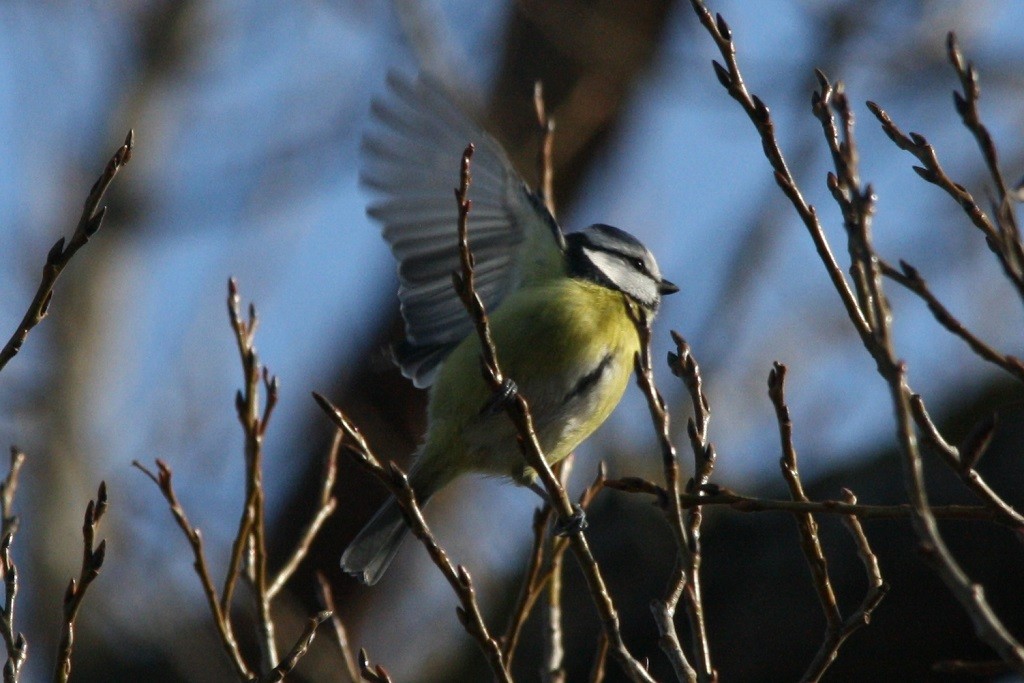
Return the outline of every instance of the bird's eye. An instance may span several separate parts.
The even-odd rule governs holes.
[[[632,259],[632,264],[638,271],[642,272],[646,272],[646,268],[644,262],[641,260],[643,259],[636,258]]]

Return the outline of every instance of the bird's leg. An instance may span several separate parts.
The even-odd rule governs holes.
[[[510,378],[506,377],[503,382],[501,387],[494,391],[480,410],[480,415],[489,416],[502,412],[507,406],[512,399],[518,392],[518,388],[514,381]]]
[[[561,519],[556,517],[553,526],[553,533],[557,536],[564,537],[586,529],[588,525],[585,512],[579,503],[573,503],[573,514],[567,522],[563,523]],[[551,505],[551,500],[546,490],[534,480],[527,484],[528,488],[542,498],[547,504]]]

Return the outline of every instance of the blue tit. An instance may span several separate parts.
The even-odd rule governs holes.
[[[492,397],[479,368],[480,345],[470,318],[453,288],[450,274],[459,269],[456,205],[452,197],[460,153],[469,142],[475,143],[468,234],[475,260],[476,288],[489,312],[493,337],[503,372],[513,380],[530,405],[540,444],[550,464],[562,460],[607,419],[624,394],[639,348],[638,335],[625,307],[629,301],[654,316],[662,296],[679,290],[662,276],[653,255],[631,234],[600,223],[565,235],[541,201],[516,173],[502,147],[456,104],[442,86],[426,75],[411,81],[391,73],[386,94],[372,103],[372,127],[363,140],[362,181],[380,197],[369,206],[368,214],[378,222],[398,264],[399,294],[407,339],[395,346],[396,362],[417,387],[429,387],[428,431],[410,472],[410,483],[421,505],[458,476],[470,472],[507,477],[520,484],[531,484],[535,477],[518,448],[514,427],[503,411],[483,410]],[[375,584],[389,566],[407,529],[399,506],[393,498],[380,509],[342,554],[341,567],[367,584]]]

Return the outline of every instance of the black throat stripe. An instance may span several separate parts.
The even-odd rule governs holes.
[[[608,352],[594,369],[579,379],[576,384],[563,400],[563,404],[567,403],[585,394],[595,386],[612,361],[612,354]]]

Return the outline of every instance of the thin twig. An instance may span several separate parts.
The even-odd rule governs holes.
[[[470,575],[461,565],[453,565],[445,552],[438,543],[427,525],[406,474],[393,463],[387,469],[380,463],[359,431],[340,410],[319,394],[314,393],[313,397],[324,412],[349,440],[348,447],[356,462],[380,480],[393,495],[403,511],[411,531],[425,546],[432,560],[452,587],[461,604],[457,609],[457,614],[465,629],[477,642],[488,661],[496,680],[508,682],[512,680],[503,660],[501,650],[497,642],[491,635],[482,617]]]
[[[597,652],[592,667],[589,679],[589,683],[602,683],[605,676],[605,667],[607,659],[608,647],[608,640],[606,635],[603,631],[599,634]]]
[[[133,465],[145,474],[157,485],[168,504],[172,515],[191,545],[194,559],[193,566],[200,580],[223,647],[236,673],[241,680],[249,680],[253,678],[252,672],[242,657],[229,620],[221,607],[204,552],[202,535],[199,529],[192,526],[175,493],[172,482],[172,470],[160,459],[156,460],[157,473],[153,472],[137,461],[133,461]]]
[[[693,456],[694,473],[686,485],[686,494],[700,499],[704,496],[718,456],[709,436],[710,404],[703,390],[703,381],[699,367],[688,343],[679,333],[672,331],[671,335],[677,350],[668,356],[668,365],[675,376],[682,378],[690,396],[694,415],[687,421],[687,432]],[[688,542],[688,546],[680,546],[688,553],[687,580],[681,586],[684,590],[697,664],[697,679],[703,681],[713,681],[718,679],[710,658],[709,643],[704,620],[701,577],[702,554],[701,547],[701,528],[704,509],[698,504],[687,507],[687,527],[680,539]],[[669,440],[669,419],[666,405],[654,387],[650,348],[651,341],[649,327],[641,346],[645,353],[644,374],[649,376],[649,391],[645,388],[654,421],[661,425],[659,430],[667,479],[671,468],[674,480],[670,485],[676,490],[670,498],[670,506],[682,509],[681,495],[678,491],[678,467],[668,459],[669,448],[674,453]],[[672,519],[677,519],[679,512],[671,511]],[[671,619],[673,613],[669,612],[662,617]],[[656,404],[651,402],[652,397],[657,398]]]
[[[739,103],[754,125],[762,139],[762,149],[773,170],[775,181],[790,200],[808,231],[823,264],[850,318],[862,339],[870,335],[870,328],[846,279],[832,251],[814,207],[806,202],[789,169],[775,135],[773,122],[768,108],[761,99],[750,94],[738,66],[731,30],[721,14],[713,16],[703,0],[691,0],[691,5],[702,24],[717,46],[726,66],[713,62],[715,73],[719,81],[731,96]]]
[[[74,636],[75,621],[88,587],[99,574],[105,558],[105,540],[100,541],[99,545],[95,546],[95,535],[96,529],[107,508],[107,496],[105,482],[101,482],[95,501],[90,500],[87,506],[82,529],[83,535],[83,557],[78,581],[71,579],[64,596],[63,605],[63,619],[57,661],[53,678],[56,683],[66,683],[70,675]]]
[[[524,576],[515,605],[510,615],[509,622],[504,635],[499,639],[502,645],[503,657],[507,668],[511,669],[513,659],[523,627],[540,593],[535,589],[541,576],[547,530],[553,514],[551,507],[545,503],[542,507],[535,510],[532,524],[533,540]]]
[[[852,634],[869,623],[874,611],[888,592],[889,586],[882,578],[877,558],[872,550],[858,518],[846,515],[843,520],[854,539],[868,578],[868,590],[858,609],[837,627],[827,629],[825,639],[801,680],[809,682],[817,682],[836,658],[841,647]],[[852,504],[856,503],[856,498],[850,490],[843,489],[844,500]]]
[[[568,539],[563,537],[550,538],[549,559],[547,567],[538,572],[533,580],[523,584],[527,591],[525,596],[520,596],[522,603],[517,602],[518,609],[524,610],[521,616],[515,614],[515,620],[524,622],[537,601],[545,591],[553,576],[561,570],[562,558],[570,546]],[[605,465],[602,461],[598,467],[598,471],[594,481],[579,495],[578,504],[581,510],[586,511],[600,490],[605,486],[607,472]],[[549,524],[553,511],[546,504],[543,525]]]
[[[881,261],[882,273],[916,295],[924,301],[938,323],[965,342],[978,357],[1000,368],[1020,382],[1024,382],[1024,362],[1012,355],[1004,355],[979,338],[948,310],[929,288],[924,278],[919,274],[918,270],[905,261],[899,260],[899,270],[885,261]]]
[[[980,92],[977,72],[972,63],[966,61],[958,44],[955,33],[951,32],[947,34],[947,56],[961,83],[963,94],[954,91],[954,104],[965,126],[975,138],[996,188],[997,194],[993,209],[1000,238],[999,250],[1005,257],[1007,264],[1016,277],[1011,279],[1016,283],[1024,283],[1024,251],[1014,209],[1015,200],[1010,194],[999,164],[997,149],[987,127],[982,123],[978,107]],[[1018,284],[1019,292],[1022,285]]]
[[[655,387],[651,354],[651,331],[649,318],[634,306],[627,306],[627,312],[637,331],[640,349],[635,360],[635,372],[637,383],[646,399],[659,442],[665,481],[665,511],[677,547],[676,564],[663,598],[652,601],[651,608],[659,633],[659,645],[670,659],[678,681],[706,681],[715,678],[704,619],[699,571],[701,562],[700,539],[701,514],[699,505],[692,508],[688,526],[684,525],[682,508],[680,504],[679,465],[675,447],[671,439],[669,419],[666,403]],[[694,363],[691,368],[697,373],[686,374],[696,408],[695,419],[690,421],[690,434],[696,462],[713,462],[713,450],[708,450],[706,431],[708,416],[706,400],[701,393],[699,374]],[[678,602],[684,596],[691,628],[693,653],[697,666],[696,670],[683,651],[674,621],[674,617]],[[679,345],[678,354],[670,355],[669,364],[674,370],[683,368],[682,355],[692,359],[681,337],[673,335]],[[712,464],[689,482],[699,496],[710,475]]]
[[[347,631],[337,611],[329,581],[319,570],[316,575],[320,592],[320,598],[323,605],[331,614],[331,620],[336,641],[341,653],[350,682],[357,683],[360,679],[360,673],[359,664],[351,649]]]
[[[548,114],[544,95],[542,82],[537,80],[534,87],[534,106],[538,124],[542,137],[538,157],[539,179],[539,194],[551,216],[556,216],[556,210],[553,186],[554,173],[553,162],[553,149],[555,122]]]
[[[896,417],[896,435],[903,458],[904,483],[914,511],[912,518],[914,529],[922,543],[922,554],[971,617],[977,635],[1019,672],[1024,672],[1024,649],[1007,630],[988,604],[981,586],[972,582],[949,552],[940,535],[927,496],[920,453],[911,408],[911,391],[906,380],[906,366],[895,354],[891,333],[891,316],[877,264],[865,261],[859,271],[871,273],[865,282],[873,314],[869,322],[839,269],[813,209],[806,204],[781,155],[768,109],[761,101],[750,96],[739,72],[731,32],[721,16],[713,19],[703,0],[690,0],[701,23],[713,38],[728,66],[715,65],[716,74],[723,85],[744,108],[760,135],[763,148],[775,172],[776,180],[810,231],[818,252],[859,336],[876,363],[878,371],[888,386]],[[1024,285],[999,249],[999,233],[965,188],[952,182],[941,169],[934,151],[923,137],[915,134],[904,136],[877,105],[869,103],[869,107],[882,123],[884,130],[897,145],[914,153],[924,165],[918,172],[924,179],[940,186],[958,201],[972,221],[986,235],[990,247],[999,259],[1007,276],[1024,298]],[[862,242],[850,251],[854,259],[876,259],[868,229],[860,229],[855,237]],[[871,193],[855,188],[864,197]]]
[[[798,523],[802,549],[810,569],[816,591],[830,631],[835,630],[842,620],[828,572],[827,560],[821,546],[817,523],[810,513],[795,514]],[[769,394],[776,413],[782,449],[780,467],[794,501],[808,502],[799,475],[796,450],[792,438],[792,423],[784,395],[786,367],[776,361],[768,379]]]
[[[358,662],[362,680],[372,683],[393,683],[387,671],[381,665],[372,666],[365,649],[360,649],[358,656]]]
[[[336,430],[324,467],[317,511],[300,535],[296,546],[267,588],[267,598],[272,600],[288,580],[308,553],[313,541],[325,522],[336,509],[337,501],[332,494],[337,475],[337,461],[343,439],[343,433]]]
[[[993,677],[999,677],[1012,672],[1012,670],[1005,661],[1000,660],[986,661],[945,660],[934,663],[931,670],[938,673],[974,676],[987,679]]]
[[[19,523],[18,517],[13,514],[13,504],[18,484],[20,472],[25,460],[25,454],[13,445],[10,449],[10,464],[8,473],[0,485],[0,538],[4,538],[17,532]]]
[[[1020,297],[1024,299],[1024,277],[1010,256],[1003,248],[1003,235],[967,189],[949,177],[939,161],[936,151],[923,135],[912,132],[907,135],[894,123],[888,113],[877,104],[869,101],[867,106],[880,122],[885,133],[898,147],[913,154],[923,165],[912,167],[921,178],[943,190],[959,204],[973,225],[982,232],[986,239],[986,243],[999,262],[1005,274],[1016,289]]]
[[[684,509],[696,506],[724,506],[740,512],[773,512],[851,515],[861,519],[909,519],[913,514],[913,508],[908,504],[879,505],[871,504],[850,504],[840,500],[802,501],[765,499],[738,494],[725,487],[711,486],[702,495],[680,494],[680,503]],[[936,518],[1006,523],[996,511],[986,506],[974,505],[936,505],[932,509]],[[664,506],[667,498],[664,488],[653,482],[637,477],[626,477],[618,479],[610,479],[605,482],[604,487],[629,493],[653,494],[658,500],[658,504]]]
[[[278,683],[284,680],[285,676],[293,670],[299,661],[307,652],[314,639],[318,627],[332,616],[332,612],[324,610],[309,619],[304,630],[290,652],[284,658],[277,666],[261,680],[267,683]]]
[[[567,675],[564,665],[565,655],[562,606],[563,584],[564,552],[552,552],[546,577],[546,609],[543,613],[541,683],[565,683]],[[553,469],[561,485],[565,487],[570,479],[573,457],[571,455],[564,460],[556,464]],[[549,541],[553,548],[556,542],[552,536]]]
[[[107,163],[102,173],[92,187],[85,201],[79,221],[70,239],[65,246],[65,238],[61,237],[48,252],[40,283],[31,303],[15,331],[0,352],[0,372],[20,350],[30,331],[44,319],[47,314],[55,283],[71,259],[101,227],[106,211],[100,204],[108,188],[116,175],[131,159],[134,147],[134,132],[130,129],[124,142]]]
[[[278,664],[274,625],[270,612],[270,597],[267,578],[267,560],[264,505],[265,493],[262,476],[263,439],[277,400],[279,382],[261,366],[254,343],[255,332],[258,326],[258,317],[253,303],[248,306],[248,317],[243,319],[237,282],[232,277],[228,283],[227,307],[242,365],[244,388],[236,393],[236,411],[245,436],[244,454],[246,473],[246,498],[233,546],[221,602],[221,611],[229,617],[233,592],[244,554],[248,551],[251,558],[247,576],[252,580],[259,630],[257,640],[261,656],[260,672],[267,676]],[[259,392],[261,376],[267,397],[265,408],[260,412]]]
[[[3,639],[7,655],[3,671],[4,683],[16,683],[20,676],[21,670],[27,658],[27,643],[23,634],[16,631],[14,626],[15,606],[19,586],[17,569],[11,556],[11,546],[18,527],[18,519],[13,513],[14,498],[17,488],[20,472],[25,460],[25,454],[12,445],[9,471],[0,486],[0,514],[2,514],[2,541],[0,541],[0,576],[3,580],[5,588],[5,597],[3,609],[0,613],[0,635]]]
[[[506,378],[499,366],[486,312],[474,285],[473,261],[468,242],[468,217],[471,207],[468,192],[470,181],[470,162],[474,147],[469,144],[463,155],[460,177],[460,186],[455,192],[459,213],[458,222],[461,272],[452,274],[455,288],[474,322],[481,346],[483,377],[494,392],[507,391]],[[577,528],[569,533],[570,542],[586,579],[588,587],[609,638],[611,650],[628,676],[635,681],[653,681],[644,666],[631,655],[622,637],[619,624],[619,617],[582,529]],[[568,496],[546,461],[533,426],[533,419],[526,400],[518,391],[513,391],[504,403],[506,412],[510,417],[520,438],[519,443],[527,463],[536,472],[552,502],[560,523],[565,529],[572,529],[575,511]]]
[[[990,422],[984,439],[979,439],[975,444],[968,444],[966,449],[959,448],[948,443],[942,436],[927,411],[922,398],[917,394],[911,394],[909,401],[909,407],[914,420],[921,432],[923,440],[938,453],[961,479],[993,512],[997,516],[997,520],[1019,530],[1024,528],[1024,517],[993,490],[975,469],[976,464],[990,439],[995,426],[994,421]]]

